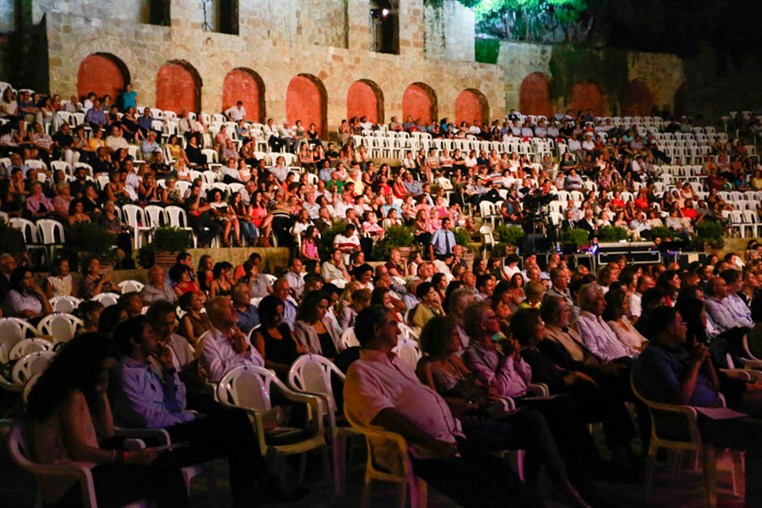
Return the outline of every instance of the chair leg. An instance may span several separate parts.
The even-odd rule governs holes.
[[[298,478],[298,484],[303,485],[305,480],[307,453],[302,453],[300,457],[300,462]]]
[[[733,495],[737,497],[741,496],[740,490],[738,487],[738,480],[744,476],[744,457],[742,453],[735,451],[731,451],[732,467],[731,471],[732,473],[732,477]]]
[[[363,487],[362,497],[361,502],[361,508],[369,508],[372,494],[371,488],[372,486],[372,480],[366,477]]]
[[[646,460],[646,464],[644,476],[643,499],[645,505],[647,505],[650,498],[656,459],[657,449],[655,446],[650,448]]]
[[[428,490],[426,481],[420,478],[416,477],[414,481],[414,484],[410,494],[411,498],[411,508],[426,508],[428,499]]]
[[[703,455],[705,498],[705,506],[708,508],[716,508],[717,504],[716,468],[716,451],[713,445],[704,445],[703,450]]]
[[[346,450],[347,436],[339,432],[335,437],[332,444],[333,460],[333,471],[335,494],[339,498],[344,497],[345,493]]]
[[[407,492],[407,482],[402,482],[400,486],[397,497],[397,501],[394,506],[398,506],[400,508],[405,508],[406,504]]]
[[[322,446],[320,450],[321,457],[324,476],[326,480],[327,484],[327,488],[330,497],[334,497],[336,492],[336,486],[334,483],[335,481],[330,462],[329,454],[327,446]]]

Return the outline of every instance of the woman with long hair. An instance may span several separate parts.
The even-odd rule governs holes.
[[[206,312],[201,312],[207,299],[202,292],[189,292],[182,295],[178,300],[178,305],[185,313],[181,319],[179,324],[178,333],[187,339],[186,340],[195,347],[201,335],[213,327]]]
[[[205,292],[209,292],[212,281],[214,278],[213,272],[214,262],[213,258],[207,254],[203,254],[199,260],[197,275],[200,289]]]
[[[264,359],[266,368],[274,370],[283,379],[287,374],[291,365],[297,357],[305,352],[301,346],[295,339],[288,325],[283,321],[285,305],[281,299],[272,295],[268,295],[261,300],[258,308],[262,324],[251,332],[251,342]]]
[[[51,274],[45,279],[44,286],[46,296],[48,299],[60,296],[76,296],[75,290],[68,260],[64,258],[58,258],[53,263],[51,267]]]
[[[143,499],[155,500],[160,508],[190,506],[181,468],[162,460],[160,449],[149,448],[133,451],[101,448],[98,439],[115,437],[113,418],[107,394],[109,372],[116,362],[116,351],[110,340],[101,334],[88,333],[76,337],[64,346],[34,386],[29,396],[26,414],[33,458],[37,462],[45,464],[84,462],[96,464],[91,471],[97,500],[100,506],[120,506],[127,502]],[[50,479],[45,482],[46,492],[58,506],[82,505],[81,491],[75,479],[67,480]]]
[[[606,303],[606,307],[602,315],[603,320],[607,321],[619,340],[626,346],[641,352],[648,342],[646,338],[634,327],[629,318],[630,296],[630,291],[622,291],[619,287],[615,287],[606,293],[605,297]]]
[[[106,292],[118,292],[118,288],[113,282],[108,274],[101,274],[100,269],[100,262],[96,256],[90,256],[82,263],[82,274],[77,291],[80,298],[89,299],[98,294]]]
[[[10,289],[6,297],[6,310],[12,316],[29,320],[33,325],[43,317],[53,312],[52,308],[45,293],[36,283],[30,268],[19,266],[11,273],[9,284]]]
[[[318,354],[331,359],[335,358],[340,351],[340,331],[336,328],[332,319],[327,316],[330,299],[327,293],[320,291],[313,291],[305,296],[297,313],[294,328],[294,334],[298,342],[304,351],[314,354]]]
[[[234,284],[233,275],[233,265],[226,261],[221,261],[223,262],[216,263],[213,268],[213,279],[210,285],[210,298],[214,298],[217,296],[230,296],[232,292],[232,288]]]

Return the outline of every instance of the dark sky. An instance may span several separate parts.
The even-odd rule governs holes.
[[[693,54],[704,45],[739,56],[762,52],[762,0],[595,0],[594,10],[598,23],[598,34],[607,44],[636,50],[673,52],[685,56]]]

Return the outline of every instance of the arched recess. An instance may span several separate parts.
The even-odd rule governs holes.
[[[526,76],[522,82],[520,89],[520,99],[519,108],[521,113],[527,115],[543,115],[550,117],[553,111],[549,85],[550,77],[537,71]]]
[[[170,110],[179,113],[183,111],[199,112],[201,108],[201,94],[202,80],[196,69],[187,61],[175,60],[162,65],[157,74],[156,81],[156,105],[157,109]]]
[[[487,99],[479,90],[473,89],[466,89],[461,92],[456,99],[455,104],[455,120],[457,125],[464,121],[470,124],[476,121],[480,125],[489,119],[489,108]]]
[[[624,116],[646,116],[650,115],[655,102],[651,86],[646,80],[638,78],[629,82],[624,92],[622,104],[622,108]]]
[[[384,100],[383,93],[379,86],[374,82],[366,79],[361,79],[353,83],[350,87],[347,94],[347,118],[367,116],[368,121],[374,123],[384,123]]]
[[[235,105],[239,100],[243,102],[246,110],[246,119],[255,122],[263,122],[265,115],[265,86],[263,81],[259,75],[253,70],[246,68],[236,68],[228,73],[224,78],[222,99],[223,111]]]
[[[286,102],[286,111],[287,121],[292,125],[298,120],[302,121],[306,130],[310,123],[315,123],[321,137],[325,135],[327,124],[327,92],[321,80],[315,76],[308,74],[300,74],[291,79],[287,89]]]
[[[403,95],[403,112],[402,110],[403,121],[407,122],[409,117],[421,124],[429,124],[438,118],[437,109],[437,99],[434,90],[429,86],[424,83],[418,82],[408,86]]]
[[[686,114],[685,93],[685,83],[682,83],[677,89],[674,95],[674,101],[672,111],[673,116],[679,118]]]
[[[587,114],[588,108],[592,110],[593,115],[600,116],[607,113],[605,106],[605,98],[598,84],[591,82],[576,83],[572,89],[572,95],[570,107],[575,115],[579,110]]]
[[[122,60],[110,53],[95,53],[87,56],[79,65],[77,84],[78,96],[83,97],[93,91],[99,98],[107,94],[112,97],[114,103],[124,89],[126,84],[130,83],[130,75],[129,70]]]

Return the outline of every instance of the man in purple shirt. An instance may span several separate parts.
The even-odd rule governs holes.
[[[105,113],[101,108],[101,103],[99,99],[95,99],[93,102],[93,107],[88,110],[85,116],[85,120],[91,127],[94,131],[103,128],[108,124],[107,119]]]

